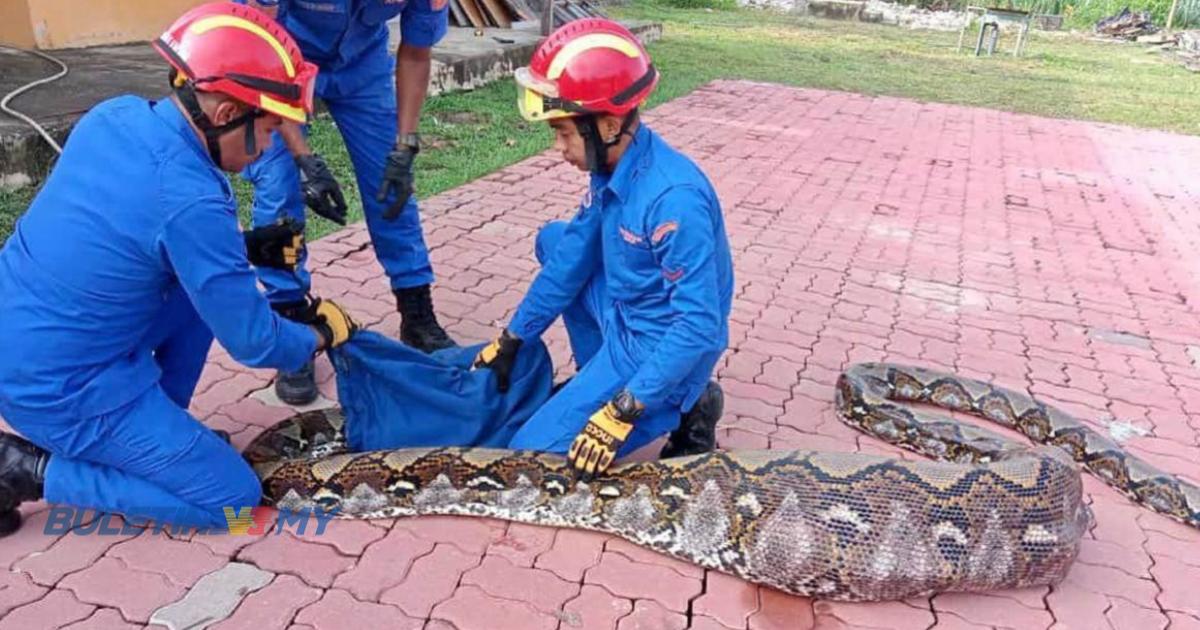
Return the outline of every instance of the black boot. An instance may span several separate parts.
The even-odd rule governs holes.
[[[457,346],[437,321],[432,302],[430,284],[416,287],[394,290],[397,306],[402,318],[400,330],[400,341],[427,353]]]
[[[714,379],[708,385],[691,410],[682,416],[679,427],[671,433],[659,456],[664,459],[699,454],[715,450],[716,446],[715,428],[723,412],[723,392],[719,384]]]
[[[301,406],[309,404],[315,401],[318,395],[318,391],[315,381],[313,360],[310,359],[299,371],[292,373],[278,372],[275,384],[276,394],[280,400],[289,405]],[[293,321],[299,321],[307,307],[307,303],[303,301],[272,304],[272,308],[283,317]]]
[[[310,359],[298,372],[289,373],[279,372],[275,384],[275,390],[279,399],[288,405],[301,406],[309,404],[315,401],[318,395],[314,372],[314,362]]]
[[[21,503],[28,501],[36,501],[43,498],[44,480],[45,469],[49,458],[49,453],[24,439],[12,434],[0,434],[0,537],[6,536],[14,532],[20,527],[21,517],[18,508]]]

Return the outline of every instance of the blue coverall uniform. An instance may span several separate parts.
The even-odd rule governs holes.
[[[429,49],[443,38],[448,28],[448,2],[434,10],[430,0],[280,0],[276,18],[296,40],[305,58],[320,67],[314,91],[325,103],[343,139],[352,162],[374,251],[394,290],[431,284],[434,277],[420,222],[415,193],[392,222],[381,216],[394,200],[394,192],[383,202],[376,201],[388,156],[397,135],[397,107],[394,78],[395,60],[389,49],[387,21],[400,14],[403,43]],[[300,186],[298,167],[280,135],[276,134],[262,156],[241,173],[254,187],[253,225],[262,227],[288,215],[301,224],[305,221],[305,205]],[[311,284],[304,256],[295,272],[263,268],[257,270],[272,303],[300,302]]]
[[[666,144],[657,134],[642,124],[611,175],[592,173],[588,194],[570,223],[552,222],[539,231],[535,251],[542,268],[509,325],[510,332],[523,339],[538,338],[561,313],[579,372],[512,437],[509,447],[564,454],[592,415],[624,387],[647,407],[617,455],[626,455],[678,427],[681,415],[698,400],[728,342],[728,323],[733,291],[733,267],[719,201],[708,179],[691,160]]]
[[[45,473],[45,500],[179,525],[220,528],[226,524],[223,508],[258,505],[261,484],[238,452],[186,411],[215,336],[232,357],[247,366],[297,369],[313,356],[318,341],[310,328],[278,317],[261,294],[246,254],[231,186],[174,102],[122,96],[97,105],[78,122],[57,164],[0,254],[0,416],[29,440],[52,453]]]

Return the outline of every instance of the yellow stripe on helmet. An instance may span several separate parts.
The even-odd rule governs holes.
[[[295,68],[290,57],[281,43],[263,28],[245,19],[234,16],[212,16],[198,20],[189,27],[190,31],[200,34],[216,28],[227,27],[239,28],[254,33],[266,41],[277,53],[286,70],[288,77],[295,78]]]
[[[303,123],[307,121],[306,115],[303,109],[285,103],[270,97],[264,94],[259,94],[259,107],[264,110],[278,115],[282,117],[296,122]]]
[[[641,54],[637,46],[622,37],[608,33],[595,33],[580,37],[564,45],[553,60],[547,72],[547,78],[553,80],[559,78],[569,61],[581,53],[594,48],[607,48],[614,49],[632,58],[638,58]]]

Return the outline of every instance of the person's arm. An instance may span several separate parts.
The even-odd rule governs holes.
[[[715,237],[709,213],[710,202],[696,188],[680,187],[669,191],[659,199],[648,215],[646,229],[656,260],[660,261],[662,275],[669,291],[670,325],[657,346],[626,385],[626,389],[642,404],[648,407],[659,404],[678,386],[705,354],[714,350],[722,326]]]
[[[554,251],[547,253],[547,258],[518,307],[506,330],[523,341],[540,337],[556,318],[572,303],[601,264],[602,252],[602,230],[603,218],[599,207],[582,207],[579,212],[570,222]]]
[[[421,149],[416,135],[419,128],[420,114],[427,97],[432,64],[432,49],[445,35],[448,29],[449,2],[442,0],[440,8],[435,9],[429,0],[409,0],[401,14],[401,40],[396,53],[395,81],[397,114],[397,135],[393,149],[388,155],[383,179],[376,196],[377,201],[384,202],[393,191],[397,195],[382,215],[386,220],[394,220],[400,213],[415,189],[413,171],[414,159]]]
[[[290,153],[295,157],[305,156],[314,154],[299,124],[293,121],[284,120],[278,128],[279,133]]]
[[[410,0],[401,13],[400,40],[396,53],[395,79],[398,123],[397,129],[400,136],[418,131],[420,114],[427,97],[432,65],[432,49],[448,32],[449,4],[448,0],[439,0],[440,8],[434,8],[433,0]]]
[[[243,237],[239,229],[235,209],[222,199],[201,199],[167,218],[159,238],[159,249],[170,263],[200,317],[212,331],[214,336],[235,360],[250,367],[294,371],[300,369],[319,348],[323,338],[313,328],[282,318],[272,310],[257,286],[257,279],[247,259]]]
[[[472,365],[472,369],[486,368],[496,372],[498,392],[508,392],[511,371],[520,348],[526,340],[538,338],[579,294],[602,262],[602,218],[599,207],[583,206],[567,226],[554,251],[543,253],[544,262],[510,322],[493,341],[482,348]]]
[[[418,132],[420,114],[427,97],[432,61],[432,49],[428,47],[419,47],[401,42],[398,48],[395,75],[398,133],[401,138]]]

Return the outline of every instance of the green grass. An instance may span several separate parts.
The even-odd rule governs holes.
[[[1067,0],[1062,3],[1063,15],[1067,17],[1070,23],[1082,28],[1091,28],[1097,21],[1117,14],[1127,6],[1131,12],[1150,11],[1153,23],[1161,27],[1165,27],[1168,14],[1172,6],[1172,0]],[[1200,0],[1180,0],[1177,7],[1174,21],[1172,25],[1174,29],[1193,27],[1200,22]]]
[[[1147,53],[1145,47],[1088,41],[1077,37],[1034,33],[1024,57],[973,57],[973,46],[956,54],[957,33],[918,31],[880,25],[830,21],[743,11],[723,12],[691,11],[641,4],[621,12],[627,17],[663,21],[666,36],[650,50],[664,76],[655,101],[675,97],[715,78],[739,78],[876,95],[891,95],[1065,118],[1089,119],[1200,135],[1200,86],[1190,72]],[[1004,39],[1000,46],[1011,45],[1012,39]]]
[[[0,187],[0,243],[6,240],[13,229],[16,220],[32,200],[35,191],[34,187],[25,187],[13,190]]]
[[[1200,135],[1200,83],[1184,68],[1167,62],[1139,46],[1094,42],[1068,35],[1035,33],[1022,59],[1003,56],[976,58],[968,51],[956,54],[957,33],[927,32],[886,26],[820,20],[755,11],[686,9],[636,0],[632,5],[611,9],[614,17],[662,21],[665,37],[649,47],[663,78],[650,106],[678,97],[716,78],[738,78],[875,95],[891,95],[1057,117],[1110,122]],[[427,103],[420,126],[427,143],[417,161],[417,192],[422,198],[455,187],[547,148],[551,138],[544,125],[525,125],[518,116],[512,79],[503,79],[471,92],[437,96]],[[340,137],[328,118],[322,117],[313,125],[312,145],[326,157],[347,194],[352,222],[362,218],[356,182]],[[0,238],[6,238],[13,220],[26,206],[32,192],[0,193]],[[309,213],[309,239],[314,240],[338,227]],[[245,218],[252,192],[246,184],[234,178]],[[724,0],[660,0],[677,4],[724,4]]]

